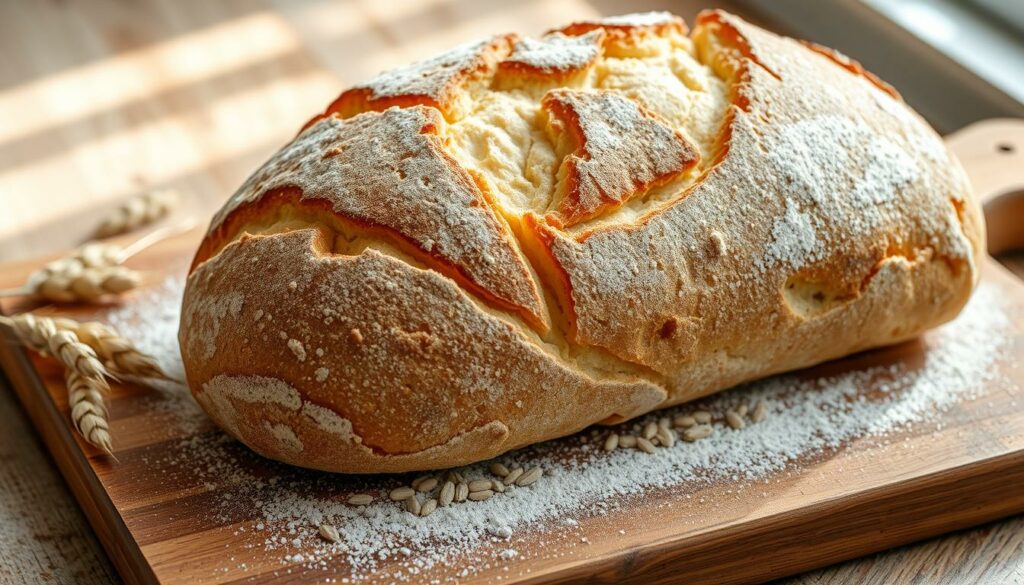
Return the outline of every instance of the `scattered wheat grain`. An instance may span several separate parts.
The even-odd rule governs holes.
[[[707,437],[713,434],[714,430],[712,426],[707,424],[701,424],[684,430],[682,437],[684,441],[693,442]]]
[[[433,490],[438,484],[438,479],[435,477],[427,477],[418,483],[415,487],[416,491],[421,492],[429,492]]]
[[[413,495],[404,500],[406,509],[408,512],[414,515],[419,515],[421,510],[421,504],[418,498],[414,495]]]
[[[728,410],[725,414],[725,419],[728,425],[732,428],[738,430],[745,428],[745,423],[742,417],[736,411],[732,410]]]
[[[613,451],[618,447],[619,443],[619,435],[615,433],[611,433],[606,439],[604,443],[603,447],[605,451]]]
[[[334,543],[338,543],[341,539],[340,533],[334,526],[327,524],[320,524],[318,528],[319,534],[324,540]]]
[[[391,490],[389,494],[389,498],[393,501],[403,501],[416,494],[413,488],[407,486],[403,486]]]
[[[503,480],[506,485],[513,485],[523,473],[524,469],[521,467],[517,467],[512,469],[508,475]]]
[[[468,493],[468,499],[472,501],[484,501],[488,499],[494,495],[494,491],[487,489],[489,490],[484,490],[472,492]]]
[[[767,413],[767,406],[764,400],[760,400],[755,406],[751,414],[750,418],[753,423],[757,423],[761,421],[766,417]]]
[[[469,482],[468,487],[471,494],[472,492],[487,490],[491,488],[491,480],[482,479]]]
[[[674,431],[665,427],[660,427],[657,437],[661,445],[667,448],[673,447],[676,441]]]
[[[447,506],[453,502],[455,495],[455,491],[456,487],[454,483],[450,481],[446,481],[443,485],[438,496],[438,504],[443,507]]]
[[[680,415],[676,416],[673,422],[675,427],[680,428],[688,428],[697,424],[693,416],[689,415]]]
[[[536,482],[543,474],[543,470],[539,467],[534,467],[523,473],[515,482],[517,486],[524,487]]]
[[[370,494],[358,493],[360,494],[355,494],[349,497],[347,501],[349,505],[359,506],[363,506],[371,504],[373,502],[373,498]]]
[[[639,437],[637,441],[637,447],[646,453],[651,454],[655,453],[656,450],[654,444],[649,440],[643,437]]]

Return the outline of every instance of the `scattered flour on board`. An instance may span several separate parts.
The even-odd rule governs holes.
[[[392,476],[358,478],[307,471],[265,461],[255,470],[252,454],[229,437],[214,429],[190,399],[164,397],[179,413],[185,436],[190,428],[205,430],[152,454],[146,463],[166,474],[217,494],[213,520],[223,525],[249,520],[236,529],[235,537],[287,569],[300,565],[330,577],[330,582],[415,581],[418,574],[435,566],[460,567],[459,577],[526,559],[524,543],[539,532],[550,533],[542,539],[570,535],[582,542],[578,519],[616,512],[648,491],[670,488],[681,497],[717,481],[741,491],[857,440],[862,446],[902,429],[926,434],[940,424],[935,415],[1008,381],[998,378],[995,365],[1009,344],[1009,322],[997,288],[983,283],[959,318],[925,337],[922,360],[911,365],[900,362],[818,378],[789,374],[751,383],[689,405],[655,413],[624,425],[635,431],[649,421],[700,408],[719,413],[741,402],[752,404],[765,399],[770,416],[738,432],[717,424],[715,436],[695,443],[681,443],[650,456],[634,450],[602,451],[599,446],[605,430],[594,430],[522,450],[496,459],[508,465],[542,465],[546,477],[528,488],[514,488],[489,500],[439,508],[428,518],[415,518],[381,496],[408,478]],[[156,356],[171,374],[182,373],[176,339],[182,282],[170,279],[147,300],[110,315],[110,320],[142,349]],[[355,491],[376,495],[375,504],[363,507],[348,506],[344,501]],[[342,542],[328,544],[317,535],[321,522],[338,527]],[[489,478],[488,462],[459,469],[468,479]],[[224,570],[246,571],[248,566],[230,564]],[[744,497],[757,497],[751,488]]]

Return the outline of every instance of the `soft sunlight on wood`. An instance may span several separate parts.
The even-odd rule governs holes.
[[[51,128],[98,111],[115,108],[133,100],[142,99],[173,87],[192,83],[297,50],[301,45],[293,30],[275,13],[261,12],[240,17],[207,29],[187,34],[137,50],[115,55],[99,61],[44,77],[0,93],[0,112],[19,112],[18,116],[7,118],[0,134],[0,141],[10,141],[44,128]]]

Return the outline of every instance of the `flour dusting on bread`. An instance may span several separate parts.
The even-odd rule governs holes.
[[[887,87],[849,59],[766,32],[722,11],[701,13],[690,36],[683,21],[664,12],[576,22],[535,41],[501,35],[387,74],[343,94],[243,185],[216,217],[193,265],[183,304],[182,346],[190,384],[211,414],[260,452],[300,465],[349,472],[400,471],[470,462],[601,422],[614,422],[708,394],[748,380],[906,339],[955,316],[972,292],[983,247],[980,210],[959,167],[936,134]],[[308,401],[334,412],[363,439],[359,449],[339,441],[299,411],[229,400],[208,382],[226,373],[279,379]],[[304,449],[253,420],[270,412],[272,424],[287,424]]]
[[[555,32],[538,39],[524,38],[517,41],[509,58],[502,62],[501,66],[508,67],[516,65],[536,69],[545,73],[557,72],[562,73],[583,69],[595,61],[600,55],[600,45],[603,35],[599,30],[579,36],[569,36]]]

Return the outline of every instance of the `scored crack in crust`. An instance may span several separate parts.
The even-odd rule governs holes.
[[[617,207],[630,198],[644,194],[650,187],[668,182],[694,167],[699,162],[699,154],[684,136],[661,123],[631,100],[609,91],[592,91],[552,90],[545,95],[540,106],[549,116],[549,133],[558,145],[567,144],[557,150],[565,153],[559,170],[558,209],[548,214],[548,222],[559,227],[571,226],[596,216],[605,210]]]
[[[889,87],[843,55],[768,33],[722,11],[701,13],[691,35],[678,17],[656,12],[573,24],[535,40],[506,35],[470,44],[347,91],[246,182],[215,218],[197,255],[185,291],[180,340],[189,383],[201,405],[224,429],[267,457],[324,470],[365,473],[448,467],[488,458],[515,448],[696,398],[748,380],[907,339],[956,315],[976,284],[984,237],[980,213],[961,168],[937,136]]]
[[[337,214],[339,222],[350,222],[355,230],[394,235],[413,253],[436,260],[438,269],[491,300],[497,306],[520,313],[524,319],[545,330],[546,319],[538,293],[525,262],[508,235],[508,231],[484,199],[484,193],[471,176],[446,153],[443,144],[444,120],[435,109],[417,105],[374,112],[346,120],[331,116],[317,122],[254,174],[213,220],[224,231],[236,231],[254,216],[262,216],[282,208],[281,196],[292,194],[292,206],[300,206],[307,201],[321,202]]]

